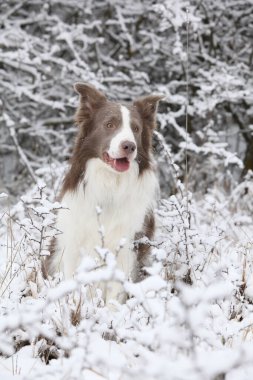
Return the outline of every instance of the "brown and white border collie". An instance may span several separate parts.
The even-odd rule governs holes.
[[[125,246],[118,251],[117,260],[118,267],[124,272],[127,278],[137,281],[139,267],[143,264],[149,249],[142,243],[137,251],[133,249],[133,243],[136,238],[146,236],[151,240],[154,230],[154,221],[153,210],[159,187],[155,171],[152,153],[152,132],[156,125],[156,113],[158,101],[164,96],[156,95],[151,95],[136,100],[130,104],[122,104],[108,100],[105,95],[87,83],[76,83],[75,88],[80,97],[79,107],[74,118],[79,130],[69,169],[64,179],[60,198],[65,208],[58,211],[56,227],[63,232],[57,236],[53,245],[53,249],[46,265],[48,272],[52,274],[55,270],[63,270],[66,279],[72,277],[79,263],[81,255],[90,255],[99,261],[99,256],[94,247],[101,245],[97,213],[97,207],[101,208],[100,222],[104,227],[104,246],[115,253],[121,240],[125,237]],[[125,302],[126,296],[121,286],[114,282],[104,288],[104,297],[106,304],[111,299]]]

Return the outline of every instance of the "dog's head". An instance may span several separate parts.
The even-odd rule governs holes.
[[[78,109],[75,116],[75,120],[80,128],[76,147],[77,155],[76,159],[87,162],[88,158],[99,158],[106,164],[109,169],[118,172],[123,172],[128,170],[134,160],[138,161],[140,173],[150,166],[150,157],[152,141],[152,132],[156,125],[156,113],[158,101],[164,97],[160,95],[151,95],[136,100],[128,104],[122,104],[108,100],[104,94],[97,90],[91,85],[83,83],[76,83],[74,87],[80,96],[80,101]]]

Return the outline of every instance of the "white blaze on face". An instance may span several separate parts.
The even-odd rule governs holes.
[[[125,141],[127,141],[132,142],[136,144],[135,138],[130,125],[130,113],[127,107],[121,105],[120,107],[122,118],[122,126],[121,128],[118,132],[112,139],[109,147],[108,154],[113,158],[118,158],[122,157],[122,155],[121,144]],[[136,149],[132,156],[132,159],[135,159],[137,154]]]

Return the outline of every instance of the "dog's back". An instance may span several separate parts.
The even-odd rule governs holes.
[[[132,245],[135,238],[146,235],[152,239],[154,227],[153,209],[155,202],[158,185],[154,169],[151,151],[152,143],[152,131],[155,126],[155,113],[160,96],[150,96],[138,100],[128,105],[124,105],[108,101],[105,96],[90,85],[78,83],[75,87],[80,96],[80,104],[76,114],[76,121],[79,127],[79,131],[69,170],[65,177],[61,194],[62,203],[64,208],[59,211],[57,218],[57,228],[62,232],[54,241],[53,253],[49,260],[49,271],[62,270],[67,278],[71,277],[80,261],[81,255],[88,255],[94,257],[99,263],[101,259],[94,247],[103,245],[113,253],[117,253],[117,264],[124,273],[135,281],[137,277],[138,261],[143,261],[147,250],[143,245],[139,252],[133,251]],[[111,298],[124,302],[125,295],[120,285],[113,282],[104,295],[107,302]],[[118,249],[124,237],[124,247]],[[104,225],[104,238],[100,229]]]

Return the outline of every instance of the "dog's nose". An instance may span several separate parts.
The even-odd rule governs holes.
[[[121,144],[121,146],[124,152],[128,155],[132,153],[136,150],[136,144],[134,142],[128,141],[123,141]]]

